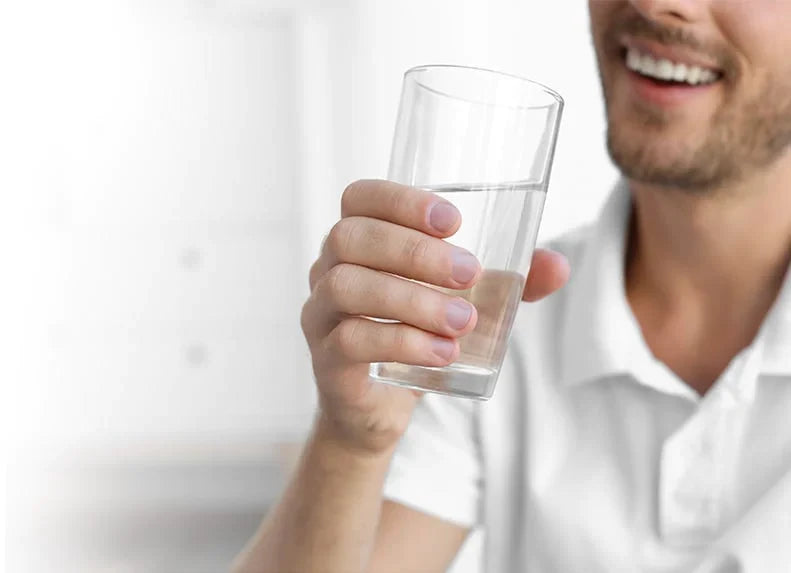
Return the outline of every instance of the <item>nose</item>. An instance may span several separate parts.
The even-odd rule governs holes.
[[[647,19],[660,23],[670,25],[677,25],[693,23],[703,18],[706,7],[710,0],[629,0],[630,4],[643,16]]]

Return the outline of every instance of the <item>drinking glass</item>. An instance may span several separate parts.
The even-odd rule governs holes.
[[[430,286],[470,301],[478,311],[478,323],[472,332],[460,339],[461,355],[447,367],[429,367],[391,363],[371,363],[370,375],[373,380],[426,391],[480,399],[490,399],[503,361],[511,329],[528,273],[542,213],[563,106],[561,95],[534,81],[490,70],[462,66],[432,65],[413,68],[405,73],[389,168],[388,180],[428,190],[453,203],[462,214],[461,228],[447,240],[474,253],[483,268],[479,280],[472,288],[462,291]]]

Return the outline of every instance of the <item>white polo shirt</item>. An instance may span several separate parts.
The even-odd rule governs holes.
[[[492,573],[617,573],[622,572],[791,573],[791,279],[786,279],[781,293],[752,345],[737,355],[703,399],[650,353],[628,304],[624,287],[624,253],[631,200],[626,184],[617,185],[596,224],[566,236],[549,246],[569,256],[573,274],[567,287],[541,302],[521,305],[507,355],[493,398],[487,403],[428,394],[421,401],[394,458],[385,487],[385,497],[463,526],[482,526],[485,532],[483,572]]]

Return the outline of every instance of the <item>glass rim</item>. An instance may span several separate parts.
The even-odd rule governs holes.
[[[562,108],[565,103],[563,97],[554,89],[542,83],[519,75],[482,67],[452,64],[425,64],[409,68],[404,74],[404,79],[414,77],[418,72],[442,69],[450,69],[458,71],[471,71],[482,72],[522,82],[536,87],[554,99],[556,104]],[[553,104],[545,105],[507,106],[490,102],[474,101],[439,90],[415,79],[413,81],[421,88],[432,93],[451,99],[482,105],[528,109],[551,107]]]

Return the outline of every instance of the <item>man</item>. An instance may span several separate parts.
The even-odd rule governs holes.
[[[591,24],[607,109],[609,151],[624,175],[595,225],[562,238],[552,246],[567,255],[575,274],[558,294],[522,307],[493,400],[483,404],[369,383],[368,363],[379,360],[444,366],[458,354],[458,338],[474,328],[475,312],[449,312],[449,297],[386,272],[454,288],[469,286],[480,272],[473,260],[454,259],[448,242],[459,223],[456,211],[426,192],[381,182],[357,182],[344,193],[342,213],[310,275],[312,294],[303,311],[303,329],[311,348],[321,404],[314,431],[288,490],[237,563],[239,572],[440,572],[447,568],[472,526],[485,527],[485,572],[791,572],[791,280],[785,280],[791,249],[791,3],[768,0],[590,0]],[[524,295],[532,302],[561,287],[569,268],[558,253],[537,252]],[[404,324],[380,324],[357,317],[370,314],[397,319]]]

